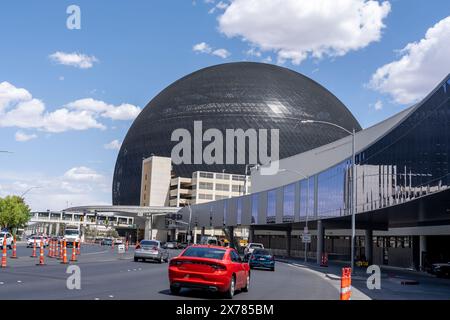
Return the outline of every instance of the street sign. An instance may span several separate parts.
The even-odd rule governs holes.
[[[120,254],[124,254],[125,252],[125,246],[124,244],[120,244],[119,246],[118,244],[118,253]]]
[[[191,241],[191,235],[187,235],[187,241]]]
[[[302,242],[305,243],[311,243],[311,234],[303,234],[302,237]]]

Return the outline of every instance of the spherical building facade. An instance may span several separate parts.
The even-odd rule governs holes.
[[[203,132],[208,129],[213,128],[220,130],[225,138],[226,129],[268,129],[279,129],[279,158],[285,158],[326,144],[346,136],[345,132],[331,126],[316,124],[300,124],[298,119],[330,121],[349,129],[362,129],[357,121],[345,106],[330,92],[314,81],[294,71],[273,65],[259,63],[242,62],[218,65],[206,68],[185,76],[168,87],[156,96],[144,109],[136,119],[127,133],[118,156],[115,168],[113,183],[113,205],[139,205],[142,160],[153,155],[171,157],[172,148],[179,143],[171,140],[172,132],[177,129],[187,129],[194,138],[194,121],[202,121]],[[190,177],[194,171],[208,171],[244,174],[245,164],[181,164],[172,166],[175,176]],[[249,147],[247,142],[245,151],[247,162]],[[210,142],[203,142],[203,147],[207,146]],[[270,142],[268,150],[270,156]]]

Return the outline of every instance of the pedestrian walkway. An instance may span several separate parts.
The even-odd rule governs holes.
[[[360,294],[370,297],[372,299],[382,300],[387,299],[404,300],[417,299],[422,300],[426,299],[435,300],[450,300],[450,279],[441,279],[427,273],[403,269],[381,266],[381,290],[369,290],[367,286],[367,279],[371,276],[366,272],[368,268],[362,268],[356,267],[352,276],[352,287],[357,289],[360,292],[355,291],[353,298],[355,301],[361,298]],[[305,263],[303,259],[283,257],[276,257],[277,261],[288,263],[295,266],[309,269],[322,274],[327,278],[338,281],[341,275],[341,271],[343,267],[348,266],[348,263],[332,261],[329,262],[328,267],[322,267],[318,265],[312,260]]]

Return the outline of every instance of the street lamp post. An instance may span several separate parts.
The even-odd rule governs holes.
[[[356,163],[355,136],[356,132],[354,128],[351,132],[347,129],[337,124],[325,121],[313,120],[301,120],[300,122],[304,124],[312,123],[316,123],[328,125],[336,127],[344,131],[352,136],[352,173],[351,196],[351,215],[352,215],[351,219],[352,223],[351,240],[351,269],[353,273],[354,267],[355,242],[356,232],[356,225],[355,221],[356,205],[355,197],[356,181]]]
[[[191,230],[192,214],[192,210],[190,204],[188,204],[189,213],[189,217],[188,234],[188,246],[190,245],[191,239]]]
[[[21,194],[20,198],[22,198],[29,192],[34,189],[38,189],[43,187],[38,186],[34,186],[29,188],[27,190]]]
[[[306,208],[306,212],[305,229],[308,230],[308,222],[309,212],[310,188],[310,184],[309,179],[310,177],[298,171],[289,169],[282,169],[277,172],[286,172],[286,171],[294,173],[299,175],[303,177],[307,182],[307,193]],[[304,245],[304,258],[305,264],[307,261],[307,242],[305,242]]]

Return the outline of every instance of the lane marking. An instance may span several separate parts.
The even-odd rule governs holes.
[[[109,298],[114,298],[114,296],[113,295],[109,295]]]

